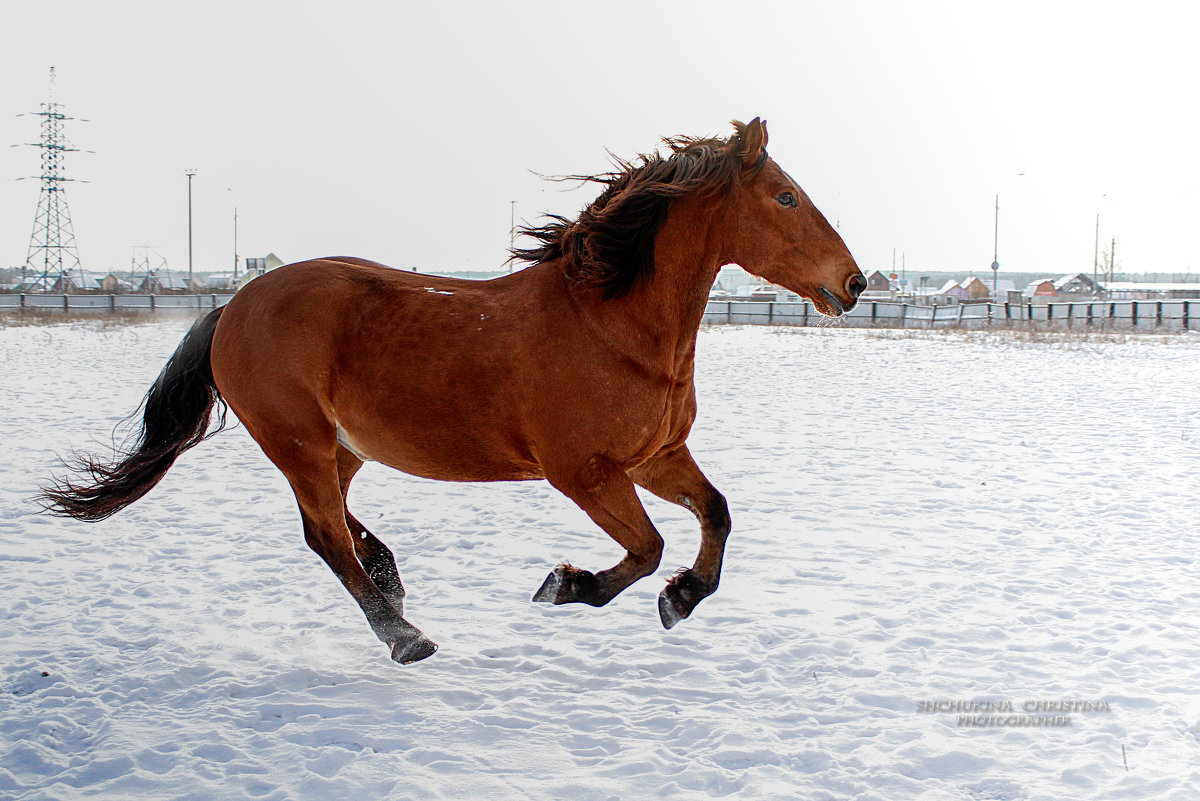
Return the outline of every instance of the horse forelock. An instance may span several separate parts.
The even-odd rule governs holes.
[[[735,121],[735,134],[727,140],[715,138],[671,137],[664,140],[668,153],[656,151],[628,161],[614,157],[616,171],[594,175],[568,176],[561,179],[601,184],[605,189],[573,221],[559,215],[549,215],[545,224],[521,228],[520,233],[537,241],[537,247],[512,249],[513,257],[533,263],[560,260],[567,275],[573,280],[598,287],[606,300],[623,296],[654,274],[654,240],[674,200],[687,195],[730,192],[742,171],[742,143],[747,127]],[[766,161],[765,149],[752,172],[760,170]]]

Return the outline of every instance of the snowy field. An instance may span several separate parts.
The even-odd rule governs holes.
[[[650,798],[1020,800],[1200,799],[1200,485],[1200,337],[1034,338],[1025,335],[719,327],[701,331],[698,361],[700,416],[691,439],[693,454],[730,503],[734,526],[721,590],[669,634],[660,628],[654,602],[666,576],[694,559],[698,527],[682,509],[646,499],[668,545],[662,568],[601,609],[532,605],[529,597],[560,559],[595,570],[615,563],[619,549],[547,484],[457,485],[421,481],[368,464],[353,488],[350,508],[394,549],[409,592],[409,617],[442,646],[433,659],[403,668],[393,664],[338,581],[305,545],[287,484],[239,427],[187,453],[156,491],[120,515],[95,526],[34,515],[33,486],[53,471],[55,453],[96,444],[135,406],[188,325],[168,320],[131,325],[80,323],[0,328],[0,402],[5,412],[0,502],[0,799],[646,799]],[[1069,719],[1067,725],[1028,727],[1029,717]],[[958,702],[991,702],[990,711],[962,713]]]

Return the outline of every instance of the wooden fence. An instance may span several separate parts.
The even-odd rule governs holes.
[[[707,323],[814,326],[835,324],[853,327],[908,328],[955,328],[1028,327],[1033,328],[1186,331],[1199,328],[1200,301],[1184,300],[1147,301],[1143,300],[1072,302],[1040,304],[970,303],[936,306],[915,305],[888,301],[863,301],[836,323],[817,312],[811,302],[784,303],[751,301],[709,301],[703,319]]]

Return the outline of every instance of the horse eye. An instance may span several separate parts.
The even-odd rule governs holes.
[[[790,192],[785,192],[777,197],[777,201],[784,207],[795,207],[797,203],[795,196]]]

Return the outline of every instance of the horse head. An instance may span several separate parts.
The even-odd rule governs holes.
[[[734,121],[736,132],[725,145],[731,157],[740,160],[741,171],[724,216],[722,263],[735,263],[750,272],[812,300],[820,312],[830,316],[840,316],[854,307],[867,282],[842,239],[801,188],[766,152],[767,134],[765,122],[757,118],[746,125]]]

